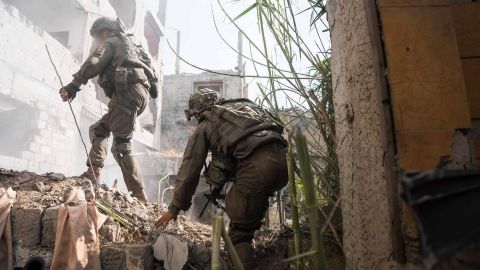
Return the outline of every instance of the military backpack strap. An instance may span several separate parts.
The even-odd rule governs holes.
[[[214,124],[219,133],[222,138],[221,143],[221,150],[228,155],[230,155],[236,144],[254,133],[265,130],[273,130],[279,132],[279,125],[267,116],[248,105],[246,105],[252,101],[247,100],[247,102],[228,102],[222,104],[228,106],[215,105],[208,109],[202,112],[202,117]],[[229,103],[237,105],[236,108],[232,108],[227,104]]]

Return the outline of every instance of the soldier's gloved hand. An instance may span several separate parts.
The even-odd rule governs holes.
[[[151,98],[156,99],[158,96],[158,87],[157,82],[150,82],[151,84],[149,91],[150,95]]]
[[[73,99],[72,100],[76,97],[76,93],[81,90],[78,87],[71,83],[70,83],[67,85],[59,91],[61,97],[64,102],[68,101],[69,99]]]

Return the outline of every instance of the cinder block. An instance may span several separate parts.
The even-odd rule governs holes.
[[[47,155],[52,153],[52,149],[50,147],[46,146],[42,146],[41,148],[41,152],[44,154],[48,154]]]
[[[52,207],[47,209],[46,209],[42,219],[42,232],[41,245],[45,247],[51,247],[55,245],[56,229],[57,225],[58,207]]]
[[[48,112],[44,111],[41,111],[39,114],[39,120],[46,121],[48,120],[49,116]]]
[[[41,162],[43,163],[40,163],[40,172],[46,172],[50,171],[51,167],[51,164],[45,162]]]
[[[47,106],[46,103],[40,101],[36,103],[36,107],[41,110],[43,111],[47,110]]]
[[[24,248],[33,247],[40,244],[41,238],[41,231],[42,209],[36,208],[17,208],[13,207],[11,211],[11,218],[12,226],[13,240],[14,246],[20,246]]]
[[[37,128],[41,129],[45,129],[46,127],[46,122],[44,121],[38,121],[37,124]]]
[[[110,224],[103,224],[101,228],[99,229],[99,233],[100,237],[110,242],[121,242],[123,239],[120,234],[120,225],[114,222]]]
[[[101,262],[103,270],[115,270],[119,269],[140,270],[148,270],[153,269],[154,264],[154,260],[153,249],[151,245],[145,244],[143,245],[119,245],[105,246],[101,248]]]
[[[31,152],[29,151],[22,151],[21,154],[22,159],[28,160],[32,159],[33,156]]]
[[[36,143],[31,142],[29,147],[30,151],[34,152],[35,153],[40,151],[40,146]]]

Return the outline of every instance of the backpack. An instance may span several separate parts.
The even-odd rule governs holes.
[[[237,143],[251,135],[257,132],[265,130],[272,130],[283,134],[283,128],[270,112],[260,107],[249,99],[241,99],[232,99],[222,101],[213,105],[209,109],[202,112],[201,116],[214,124],[222,139],[221,142],[221,150],[228,155]]]

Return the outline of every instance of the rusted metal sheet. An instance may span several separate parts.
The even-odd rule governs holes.
[[[422,132],[397,132],[397,142],[398,146],[400,167],[405,170],[410,171],[420,171],[434,169],[440,162],[444,156],[446,160],[451,154],[451,146],[454,131],[438,132],[433,131],[429,132],[426,131]]]
[[[480,57],[478,58],[465,58],[461,60],[462,62],[464,76],[465,80],[465,84],[467,92],[471,118],[480,118]]]
[[[461,58],[462,57],[480,57],[480,2],[471,2],[473,3],[452,5],[452,12],[454,20],[457,40]]]

